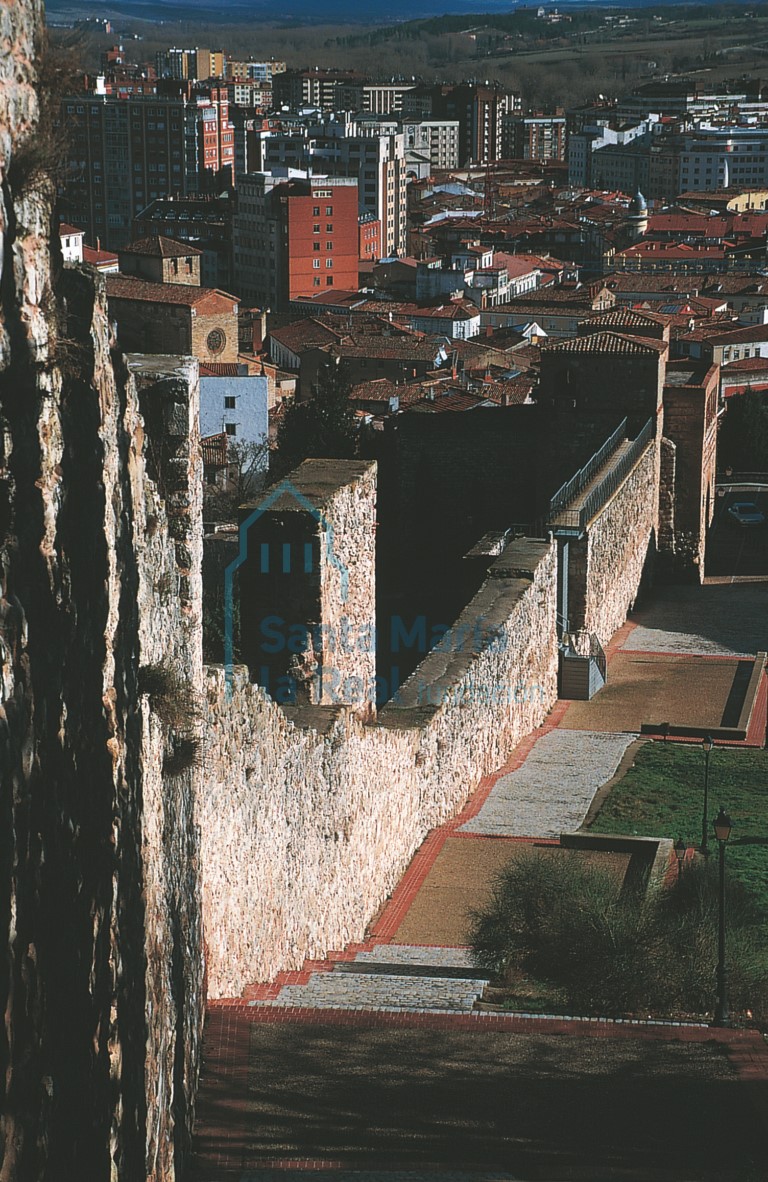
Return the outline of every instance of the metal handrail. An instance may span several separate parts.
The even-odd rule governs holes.
[[[606,461],[618,448],[625,439],[627,422],[625,417],[613,433],[583,467],[577,471],[575,475],[558,489],[550,501],[549,512],[550,519],[556,515],[579,495],[588,484],[595,474]]]
[[[583,505],[573,510],[561,510],[557,513],[558,527],[583,532],[590,520],[592,520],[620,486],[654,436],[654,421],[650,418],[646,424],[630,445],[613,469],[610,470],[585,499]]]

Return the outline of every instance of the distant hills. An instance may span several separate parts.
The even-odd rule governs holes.
[[[70,0],[47,0],[46,9],[52,19],[77,16],[110,17],[128,16],[153,22],[197,19],[225,24],[256,20],[275,22],[294,20],[299,23],[359,22],[380,25],[401,21],[463,13],[472,18],[482,14],[510,13],[518,9],[539,7],[534,1],[525,5],[504,0],[388,0],[383,4],[375,0],[285,0],[277,6],[272,0],[229,0],[219,3],[212,0],[115,0],[111,3]],[[624,0],[620,3],[611,3],[604,0],[557,0],[558,7],[638,8],[663,6],[653,0]],[[721,0],[698,0],[699,5],[719,4]],[[666,4],[684,4],[687,0],[666,0]]]

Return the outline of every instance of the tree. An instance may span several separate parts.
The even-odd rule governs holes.
[[[356,454],[357,437],[354,413],[349,400],[351,383],[346,366],[332,362],[319,372],[316,394],[310,401],[295,403],[289,407],[278,432],[277,475],[285,475],[308,457],[331,458],[350,458]]]
[[[225,521],[236,522],[239,506],[255,496],[265,484],[269,462],[269,447],[266,441],[260,443],[240,441],[230,441],[227,451],[228,464],[223,484],[205,484],[204,489],[204,516],[207,521],[220,522]]]
[[[748,388],[743,395],[734,395],[728,401],[728,409],[721,427],[718,442],[718,465],[721,469],[728,466],[738,471],[768,472],[768,393]]]

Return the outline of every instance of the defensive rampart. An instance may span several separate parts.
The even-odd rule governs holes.
[[[283,711],[238,667],[229,696],[224,668],[210,668],[207,675],[208,740],[200,812],[203,890],[209,996],[237,996],[248,982],[266,979],[363,936],[367,925],[398,881],[409,860],[430,829],[458,811],[482,777],[499,766],[516,742],[542,722],[556,698],[557,661],[555,620],[556,556],[553,544],[521,540],[509,546],[490,571],[486,582],[438,647],[429,654],[374,723],[364,724],[351,707],[304,707]]]

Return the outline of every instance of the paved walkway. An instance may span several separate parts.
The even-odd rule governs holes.
[[[613,777],[628,747],[637,738],[636,734],[613,734],[595,731],[558,729],[543,735],[520,768],[498,778],[476,817],[461,826],[460,832],[489,836],[548,837],[556,838],[579,828],[598,789]]]
[[[541,729],[521,743],[506,765],[481,785],[461,815],[429,835],[371,932],[371,938],[267,984],[255,984],[240,1001],[210,1005],[198,1125],[196,1182],[282,1182],[286,1172],[338,1182],[519,1182],[536,1179],[590,1182],[751,1182],[767,1177],[768,1050],[759,1035],[697,1026],[481,1012],[474,1008],[486,982],[474,969],[465,943],[469,911],[486,897],[498,868],[533,841],[561,857],[556,838],[579,827],[597,790],[613,777],[643,721],[634,702],[649,710],[649,677],[640,690],[606,713],[599,703],[559,704]],[[616,635],[608,654],[627,665],[626,654],[683,653],[710,660],[763,648],[768,590],[761,586],[673,590]]]

